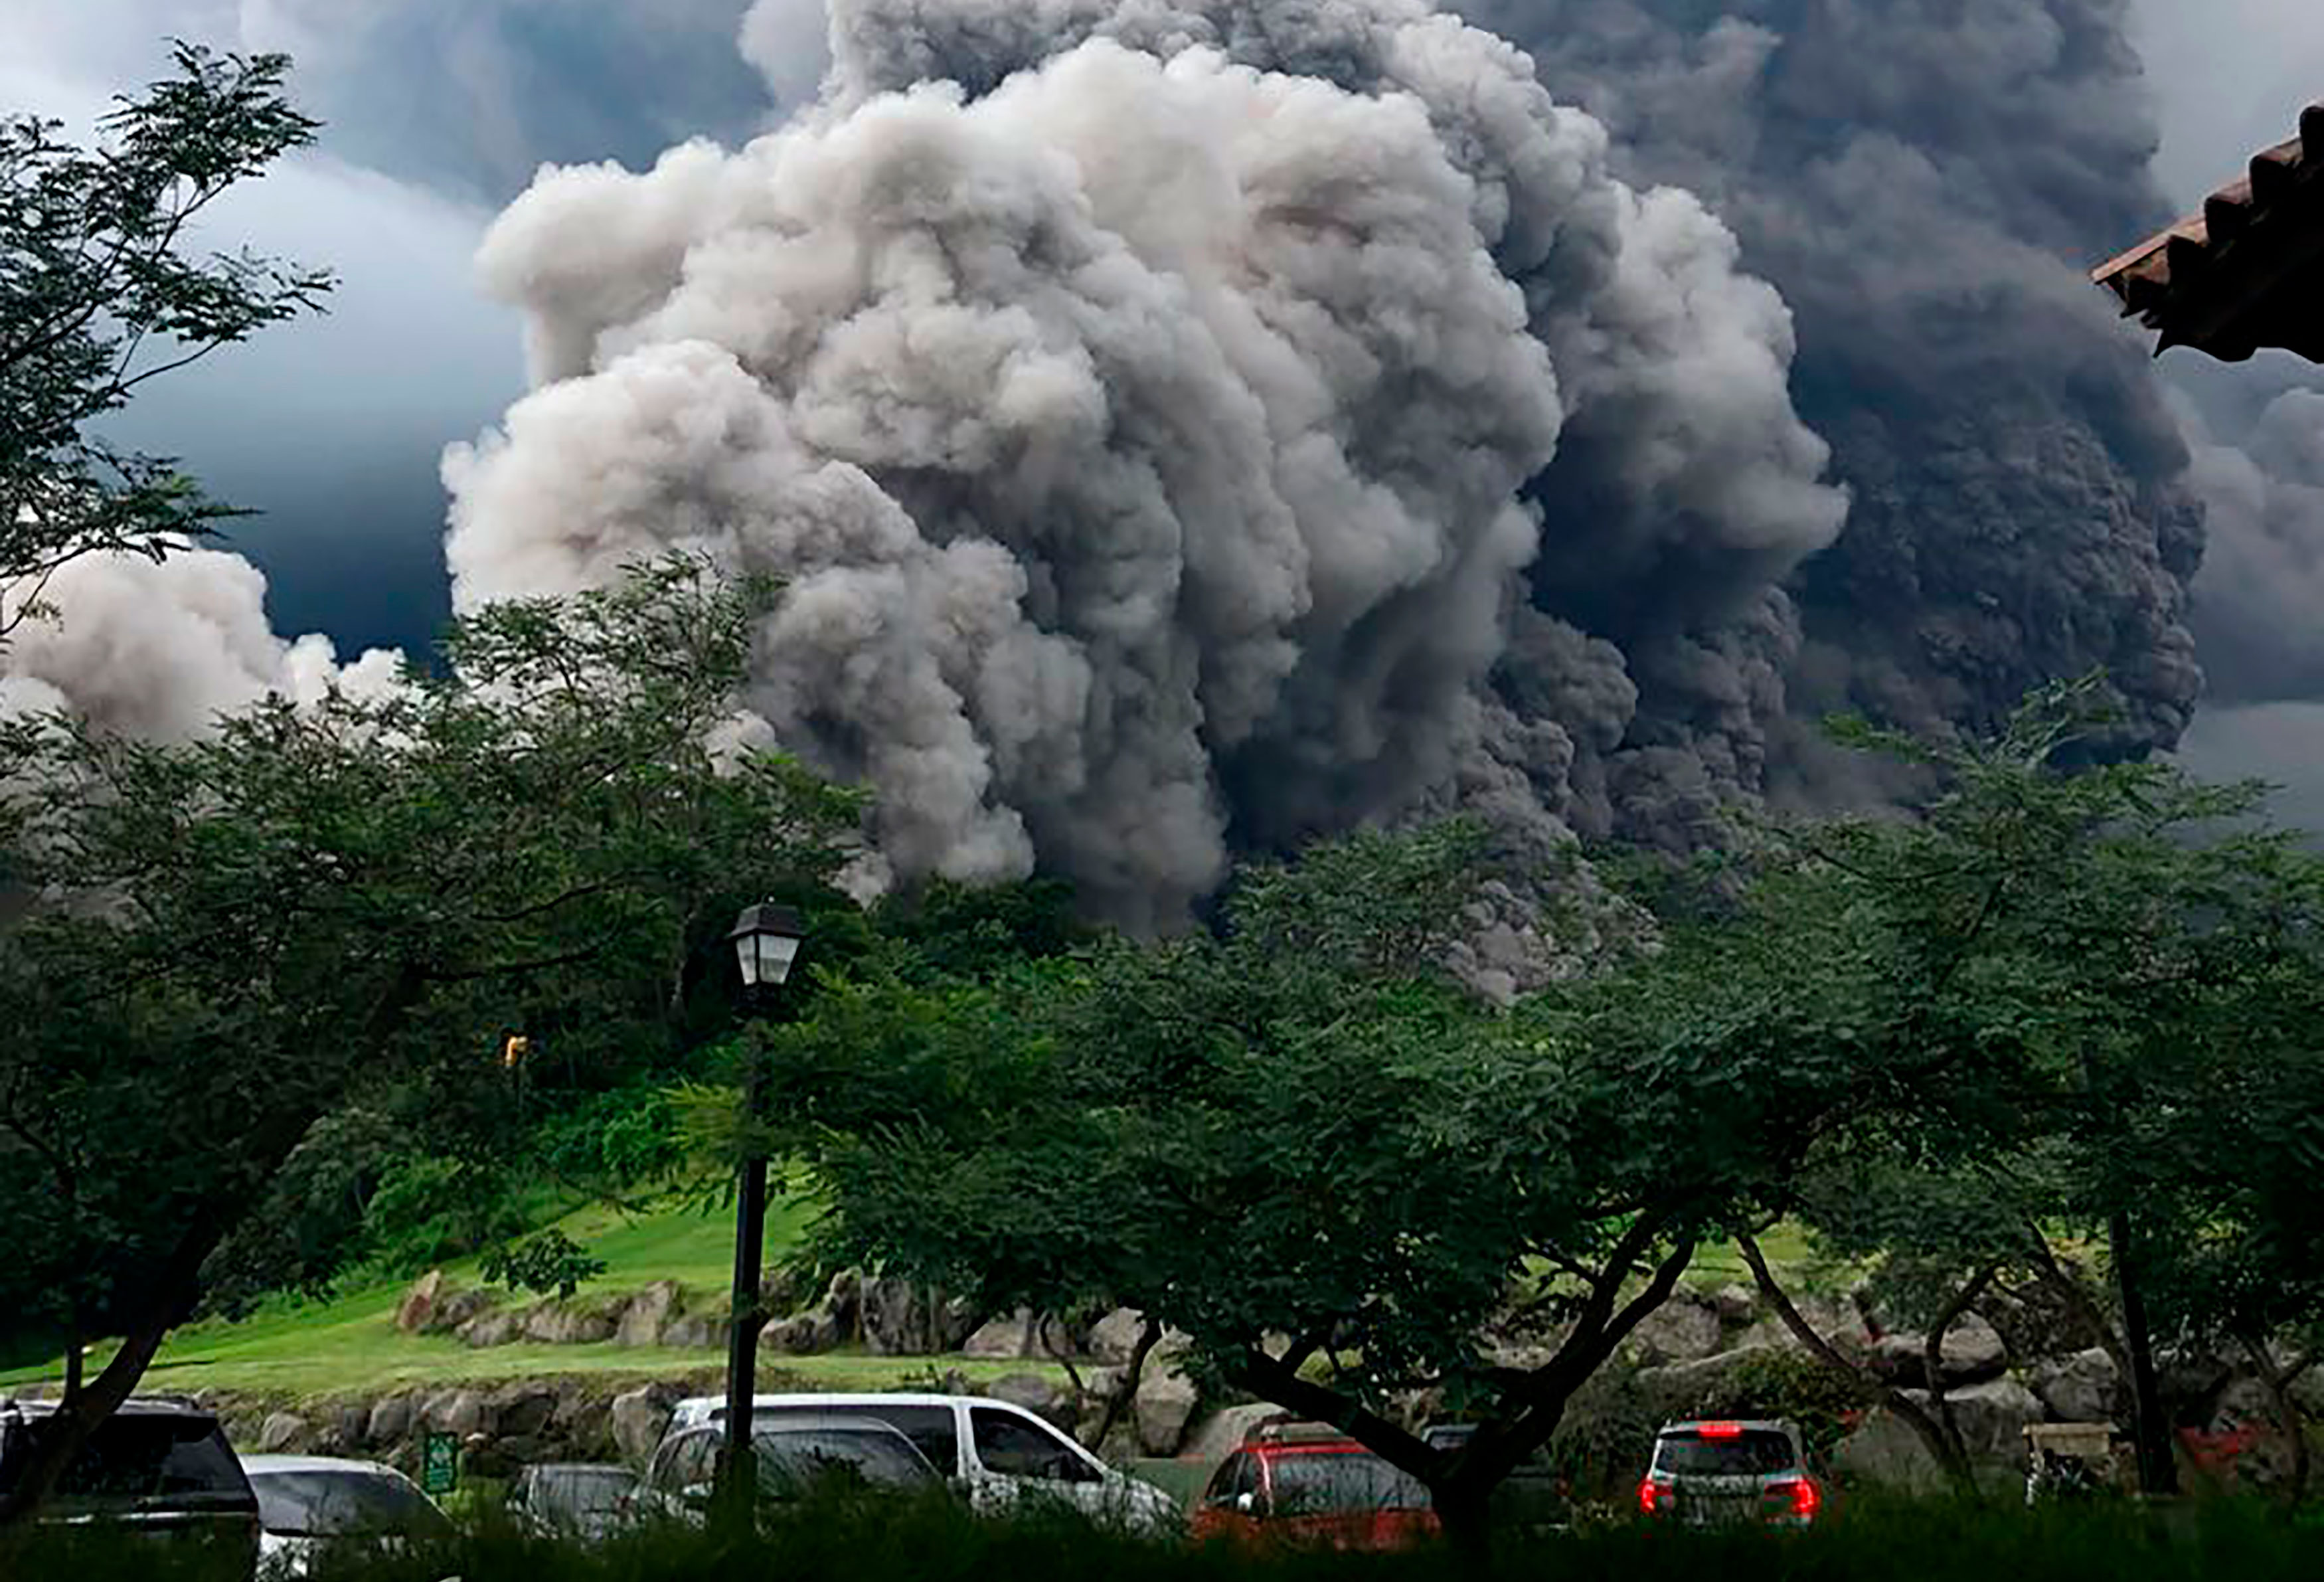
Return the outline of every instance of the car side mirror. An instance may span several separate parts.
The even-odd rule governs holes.
[[[680,1490],[678,1496],[680,1503],[688,1509],[707,1511],[712,1504],[715,1493],[714,1485],[706,1484],[687,1485]]]
[[[1250,1514],[1255,1513],[1257,1503],[1255,1493],[1246,1491],[1237,1494],[1233,1503],[1234,1508],[1239,1513]]]

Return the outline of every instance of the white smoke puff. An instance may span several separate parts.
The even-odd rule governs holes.
[[[711,165],[698,149],[640,178],[603,171],[549,173],[499,224],[484,250],[488,277],[528,309],[556,367],[593,369],[521,402],[500,435],[448,455],[456,599],[590,585],[641,552],[680,543],[787,576],[790,587],[763,632],[749,700],[785,742],[880,792],[880,845],[902,874],[1021,872],[1036,848],[1127,921],[1167,921],[1217,880],[1226,858],[1217,754],[1276,754],[1286,805],[1344,798],[1374,811],[1449,771],[1535,532],[1514,491],[1549,458],[1560,413],[1547,358],[1475,227],[1477,199],[1419,102],[1235,67],[1198,50],[1169,61],[1093,42],[963,106],[954,91],[922,89],[813,119]],[[594,283],[572,248],[608,227],[624,236],[594,262],[617,278]]]
[[[265,578],[254,566],[230,552],[187,549],[157,562],[139,555],[86,555],[57,569],[40,596],[51,613],[22,623],[0,654],[0,681],[19,713],[31,706],[64,708],[106,729],[149,740],[184,740],[202,733],[222,714],[241,711],[272,693],[308,702],[344,680],[364,691],[390,684],[400,671],[401,654],[374,650],[343,672],[327,640],[315,635],[289,643],[273,634],[264,616]]]

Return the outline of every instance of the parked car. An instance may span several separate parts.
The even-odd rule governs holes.
[[[636,1474],[622,1466],[576,1463],[528,1465],[521,1470],[509,1495],[512,1511],[520,1522],[537,1533],[595,1542],[607,1539],[635,1517],[640,1482]]]
[[[1496,1490],[1491,1502],[1492,1519],[1497,1529],[1541,1531],[1563,1529],[1571,1522],[1571,1502],[1565,1481],[1554,1466],[1545,1448],[1538,1449],[1517,1465]],[[1465,1445],[1478,1430],[1474,1423],[1430,1424],[1422,1432],[1424,1442],[1437,1449],[1456,1449]]]
[[[392,1466],[374,1462],[314,1456],[258,1455],[243,1457],[242,1466],[256,1495],[262,1528],[260,1577],[269,1582],[308,1576],[323,1552],[345,1548],[376,1547],[392,1550],[450,1536],[452,1529],[444,1513],[417,1485]]]
[[[1031,1412],[1010,1403],[982,1397],[908,1393],[770,1394],[753,1396],[753,1426],[789,1418],[839,1418],[881,1422],[899,1430],[979,1512],[1001,1511],[1027,1498],[1056,1499],[1094,1517],[1147,1532],[1183,1533],[1185,1520],[1169,1494],[1114,1468]],[[671,1432],[724,1423],[724,1397],[705,1396],[681,1402],[674,1411]]]
[[[62,1525],[100,1525],[123,1529],[180,1548],[208,1547],[217,1553],[220,1575],[247,1578],[255,1573],[261,1543],[259,1506],[252,1489],[215,1416],[189,1404],[157,1399],[131,1399],[102,1423],[63,1474],[41,1520]],[[0,1494],[13,1487],[55,1408],[52,1402],[0,1401]]]
[[[1348,1550],[1389,1550],[1408,1548],[1438,1533],[1439,1523],[1425,1485],[1336,1429],[1316,1424],[1269,1423],[1260,1427],[1216,1469],[1193,1516],[1194,1536],[1253,1544],[1310,1544]]]
[[[847,1480],[860,1487],[909,1496],[945,1489],[945,1481],[910,1440],[889,1424],[860,1418],[770,1414],[770,1420],[752,1422],[752,1441],[760,1501],[794,1501],[829,1479]],[[656,1449],[641,1484],[641,1505],[657,1515],[688,1523],[701,1523],[711,1511],[724,1441],[723,1426],[698,1426],[669,1433]]]
[[[1693,1420],[1668,1424],[1658,1433],[1650,1466],[1638,1488],[1639,1507],[1644,1515],[1701,1525],[1748,1522],[1804,1527],[1814,1521],[1823,1503],[1823,1488],[1809,1470],[1800,1433],[1794,1425],[1784,1420]]]

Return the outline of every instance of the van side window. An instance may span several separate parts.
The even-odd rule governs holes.
[[[984,1406],[971,1410],[972,1429],[979,1460],[991,1471],[1001,1475],[1082,1483],[1101,1481],[1102,1476],[1050,1429],[1014,1414]]]
[[[957,1425],[954,1408],[943,1405],[881,1406],[875,1409],[860,1409],[860,1415],[890,1424],[912,1442],[942,1478],[952,1479],[960,1474]]]

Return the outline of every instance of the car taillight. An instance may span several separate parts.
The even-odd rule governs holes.
[[[1674,1492],[1674,1485],[1649,1476],[1641,1482],[1638,1490],[1638,1502],[1641,1513],[1651,1515],[1658,1513],[1663,1501]]]
[[[1815,1481],[1806,1478],[1773,1483],[1768,1488],[1769,1494],[1787,1500],[1788,1514],[1803,1521],[1812,1520],[1820,1509],[1821,1493]]]

